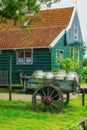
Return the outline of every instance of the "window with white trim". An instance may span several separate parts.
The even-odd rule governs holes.
[[[18,50],[17,53],[17,63],[20,64],[32,64],[32,50]]]
[[[74,59],[74,48],[71,48],[71,59]]]
[[[79,49],[76,49],[76,60],[78,64],[79,62]]]
[[[64,58],[64,51],[62,50],[56,50],[56,57],[59,58]]]
[[[74,40],[77,41],[78,39],[78,24],[75,24],[74,27]]]

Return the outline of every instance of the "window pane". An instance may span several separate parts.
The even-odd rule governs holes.
[[[31,63],[32,62],[31,58],[27,58],[26,56],[25,61],[27,63]]]
[[[18,62],[21,63],[25,62],[24,61],[24,59],[22,58],[18,58]]]
[[[31,57],[31,51],[25,51],[25,57]]]
[[[28,51],[29,50],[25,51],[25,62],[27,63],[31,63],[32,61],[32,52],[30,50]]]
[[[74,26],[74,39],[77,40],[78,40],[78,25],[76,23]]]
[[[61,50],[57,50],[57,57],[62,58],[64,57],[64,52]]]
[[[18,54],[18,63],[23,63],[24,61],[24,52],[23,51],[19,51]]]

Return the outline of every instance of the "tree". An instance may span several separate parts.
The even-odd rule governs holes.
[[[5,23],[6,23],[8,19],[13,19],[15,24],[16,24],[17,21],[25,17],[26,16],[26,12],[30,13],[28,12],[34,12],[36,13],[40,11],[40,4],[37,4],[37,0],[5,0],[1,0],[0,5],[0,22]],[[40,3],[44,3],[48,5],[46,6],[51,6],[51,4],[56,2],[61,0],[38,0]]]

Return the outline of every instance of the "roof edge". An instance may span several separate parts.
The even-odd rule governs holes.
[[[78,11],[76,7],[76,12],[78,19],[79,24],[81,32],[83,44],[84,42],[84,41],[83,38],[84,40],[83,36],[81,24],[79,18]]]
[[[65,29],[63,29],[60,34],[56,37],[50,45],[51,48],[55,46],[58,41],[59,41],[64,34],[65,33]]]
[[[45,46],[41,47],[27,47],[23,48],[25,47],[21,48],[23,47],[17,48],[1,48],[0,51],[5,50],[15,50],[28,49],[37,49],[42,48],[40,49],[47,48],[51,48],[48,46]]]
[[[70,21],[67,27],[66,28],[66,32],[69,30],[72,24],[74,17],[76,10],[75,6],[72,14],[72,15],[70,19]]]

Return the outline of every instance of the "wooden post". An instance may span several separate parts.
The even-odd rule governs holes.
[[[9,99],[11,102],[12,98],[12,56],[9,56]]]
[[[84,107],[84,99],[85,89],[83,87],[82,92],[82,104]]]

